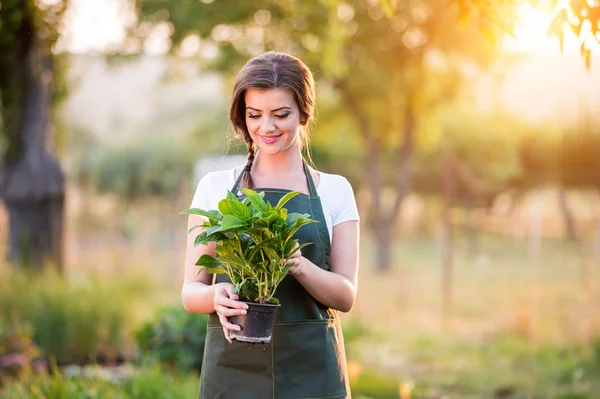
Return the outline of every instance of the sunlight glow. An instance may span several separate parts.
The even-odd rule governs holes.
[[[548,30],[552,17],[550,11],[543,11],[532,7],[528,4],[524,4],[519,7],[519,22],[515,28],[514,33],[514,37],[509,35],[506,36],[503,44],[506,51],[511,53],[532,54],[560,54],[560,46],[558,38],[548,36]],[[569,31],[565,33],[564,44],[564,54],[579,54],[580,45],[576,36]]]
[[[73,53],[100,52],[104,51],[110,47],[119,45],[125,38],[124,18],[121,0],[92,1],[84,0],[71,0],[65,15],[65,25],[62,38],[57,47],[57,51],[65,51]]]

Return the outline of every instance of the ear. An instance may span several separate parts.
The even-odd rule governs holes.
[[[305,118],[300,118],[299,123],[300,121],[300,125],[305,126],[307,123],[307,119]]]

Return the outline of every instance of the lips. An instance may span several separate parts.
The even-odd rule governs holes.
[[[266,144],[272,144],[276,142],[282,135],[280,134],[281,135],[265,136],[260,136],[262,141]]]

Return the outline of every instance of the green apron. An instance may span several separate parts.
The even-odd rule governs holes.
[[[210,314],[203,360],[199,395],[200,399],[317,399],[350,398],[343,338],[338,311],[329,308],[316,301],[294,277],[287,275],[274,293],[281,303],[277,314],[271,344],[249,344],[234,340],[232,344],[226,341],[218,316],[214,313]],[[320,222],[304,226],[295,234],[301,244],[307,242],[314,243],[302,249],[302,255],[319,267],[329,271],[330,240],[322,206],[309,170],[305,164],[303,164],[311,195],[299,194],[286,203],[289,212],[307,213]],[[275,205],[289,190],[267,188],[254,190],[265,192],[264,199]],[[244,170],[231,191],[237,194]],[[226,275],[216,275],[216,282],[228,282]]]

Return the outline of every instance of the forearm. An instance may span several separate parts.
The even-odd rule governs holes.
[[[319,267],[306,258],[301,258],[302,265],[294,275],[296,278],[313,297],[322,304],[329,307],[343,312],[347,312],[351,310],[354,304],[356,293],[356,287],[345,277],[339,274],[325,270]]]
[[[190,313],[205,314],[209,314],[215,311],[214,307],[215,285],[209,285],[196,281],[185,283],[181,291],[183,307]]]

